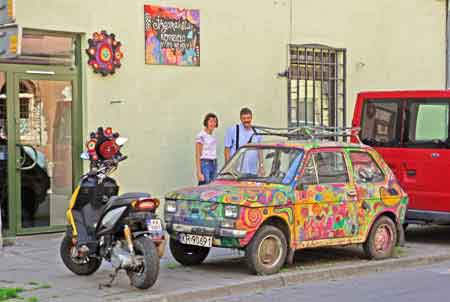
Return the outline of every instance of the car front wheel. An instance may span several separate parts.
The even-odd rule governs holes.
[[[281,269],[285,262],[287,253],[287,241],[285,235],[279,228],[269,225],[263,225],[257,232],[249,244],[246,248],[246,255],[249,268],[252,273],[263,275],[268,275],[276,273]]]

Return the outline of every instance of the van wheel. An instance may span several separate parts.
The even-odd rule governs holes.
[[[209,253],[210,248],[206,247],[198,246],[183,244],[175,239],[170,237],[169,247],[172,254],[176,261],[185,266],[189,266],[200,265],[205,260]]]
[[[369,259],[373,259],[377,260],[384,259],[392,257],[397,240],[397,229],[395,224],[390,218],[386,216],[382,216],[374,223],[367,239],[363,246],[365,253]]]
[[[246,248],[246,253],[247,261],[250,271],[253,273],[261,275],[268,275],[276,273],[281,269],[285,262],[287,254],[287,241],[283,232],[276,227],[269,225],[263,225],[257,232]]]

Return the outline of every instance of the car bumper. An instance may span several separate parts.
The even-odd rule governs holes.
[[[216,237],[225,237],[238,239],[242,239],[247,235],[247,231],[243,230],[224,228],[219,227],[217,228],[201,226],[198,226],[182,224],[173,223],[166,226],[169,233],[186,233],[200,235],[208,235]]]

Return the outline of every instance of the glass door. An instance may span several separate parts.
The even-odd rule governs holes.
[[[73,129],[72,125],[74,81],[71,77],[65,78],[61,76],[18,74],[15,77],[15,120],[17,169],[16,188],[20,206],[16,207],[17,214],[18,233],[36,232],[43,230],[66,225],[65,212],[68,206],[72,190],[73,169],[72,156],[72,139]]]

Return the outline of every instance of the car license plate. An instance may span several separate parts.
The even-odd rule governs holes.
[[[204,236],[200,235],[188,234],[181,233],[180,235],[179,233],[179,239],[181,243],[186,244],[199,246],[208,247],[212,247],[212,241],[213,237],[211,236]]]
[[[162,231],[162,227],[161,220],[157,219],[152,219],[148,222],[147,227],[150,232],[160,232]]]

